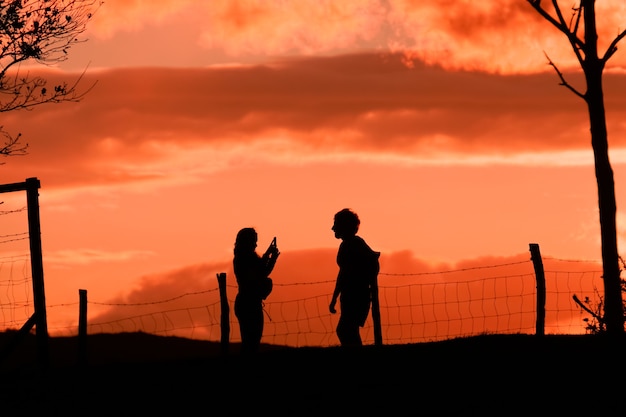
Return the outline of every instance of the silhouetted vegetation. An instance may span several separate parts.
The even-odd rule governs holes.
[[[604,316],[604,298],[597,289],[595,296],[596,296],[597,302],[593,301],[590,297],[584,297],[582,300],[578,298],[576,294],[573,295],[573,300],[584,310],[591,316],[582,319],[586,323],[585,328],[590,334],[596,334],[606,332],[606,322]],[[626,322],[626,296],[626,280],[621,279],[621,288],[623,304],[625,313],[624,318]]]
[[[79,79],[71,84],[65,82],[50,86],[45,78],[31,75],[20,70],[20,64],[31,61],[46,65],[58,63],[66,60],[71,46],[83,41],[78,37],[86,30],[86,25],[102,2],[98,0],[49,0],[45,1],[0,1],[0,113],[28,109],[47,103],[57,103],[71,101],[79,101],[90,88],[80,91],[78,87]],[[0,127],[0,136],[4,142],[0,144],[0,155],[7,156],[25,154],[28,145],[21,142],[21,134],[11,134]]]
[[[428,343],[358,347],[298,348],[264,345],[255,357],[241,356],[236,345],[226,354],[221,354],[219,343],[137,333],[88,335],[89,363],[80,367],[75,356],[77,341],[74,337],[51,338],[51,368],[45,373],[36,372],[33,354],[34,338],[18,353],[21,363],[14,357],[0,367],[1,395],[5,396],[0,409],[8,415],[34,415],[38,413],[57,415],[146,415],[151,413],[179,415],[203,414],[244,415],[252,409],[261,409],[271,415],[337,415],[347,413],[358,415],[482,415],[540,415],[546,412],[579,415],[609,411],[616,413],[621,405],[609,403],[611,397],[588,395],[589,359],[624,351],[625,341],[600,335],[557,336],[505,335],[488,335]],[[593,381],[602,381],[610,372],[605,367],[593,370]],[[618,381],[610,389],[622,390],[624,385]],[[242,392],[247,392],[247,401],[241,401]]]

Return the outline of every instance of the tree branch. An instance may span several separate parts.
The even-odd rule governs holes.
[[[544,9],[541,4],[541,0],[527,0],[534,9],[546,20],[554,26],[560,31],[565,34],[580,64],[582,64],[584,59],[579,50],[584,50],[585,45],[584,41],[578,38],[576,34],[578,30],[580,18],[580,8],[578,8],[576,13],[577,17],[573,31],[565,20],[558,4],[556,0],[552,0],[553,5],[558,18],[558,20],[556,19]]]
[[[71,84],[64,82],[47,88],[47,81],[41,77],[35,77],[31,78],[28,73],[23,77],[16,73],[8,87],[4,87],[3,82],[0,80],[0,95],[8,96],[9,100],[0,100],[0,113],[23,109],[29,110],[33,107],[48,103],[74,102],[78,102],[96,86],[97,80],[82,91],[78,90],[79,84],[82,80],[87,70],[88,65],[76,80]]]
[[[580,92],[572,86],[566,81],[564,76],[560,71],[558,68],[545,52],[543,53],[545,54],[550,66],[552,66],[557,74],[561,81],[560,85],[564,86],[570,90],[575,94],[580,97],[584,100],[586,100],[586,96]]]
[[[0,147],[0,156],[5,156],[25,155],[27,152],[28,144],[24,144],[20,143],[21,133],[16,136],[11,136],[10,134],[3,130],[3,126],[0,126],[0,136],[4,137],[4,143]],[[5,163],[0,162],[0,166]]]
[[[574,294],[572,297],[575,303],[577,304],[584,310],[591,315],[602,325],[604,322],[603,317],[602,317],[594,312],[590,309]]]
[[[78,37],[86,30],[86,26],[96,11],[103,5],[103,0],[50,0],[42,1],[34,0],[22,1],[18,0],[0,1],[0,113],[16,110],[30,110],[36,106],[49,103],[78,102],[94,87],[96,82],[79,91],[79,84],[83,79],[86,69],[73,83],[59,82],[50,86],[44,77],[35,75],[31,77],[27,69],[25,74],[19,70],[21,63],[29,61],[45,65],[55,64],[67,60],[70,47],[85,40]],[[11,135],[0,128],[0,156],[25,154],[27,146],[20,143],[21,134]]]
[[[610,58],[617,50],[617,45],[626,35],[626,30],[620,33],[610,44],[601,60],[603,64],[607,62]]]

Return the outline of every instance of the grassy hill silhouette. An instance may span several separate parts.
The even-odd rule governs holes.
[[[30,335],[0,366],[2,404],[0,409],[13,415],[147,415],[247,415],[251,413],[298,416],[342,415],[481,415],[525,415],[543,413],[583,415],[605,412],[620,416],[622,405],[614,402],[624,393],[624,379],[611,377],[623,371],[624,340],[598,335],[571,336],[489,335],[418,344],[369,346],[358,349],[305,347],[299,348],[265,345],[259,354],[250,358],[239,355],[236,343],[224,354],[219,343],[138,333],[88,335],[88,362],[81,365],[77,359],[77,337],[50,338],[50,365],[47,371],[37,370],[34,335]]]

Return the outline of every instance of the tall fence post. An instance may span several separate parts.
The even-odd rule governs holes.
[[[35,177],[27,178],[23,183],[15,183],[0,185],[0,193],[20,191],[26,190],[27,203],[29,238],[33,294],[34,312],[20,330],[18,334],[19,338],[28,333],[34,325],[36,329],[37,354],[40,367],[44,369],[48,367],[49,363],[48,335],[43,270],[42,251],[38,193],[40,186],[40,181]],[[10,344],[11,350],[15,344]]]
[[[383,344],[382,335],[382,331],[379,300],[378,283],[377,276],[375,276],[371,291],[372,299],[372,315],[374,330],[374,337],[375,345],[380,346]],[[380,252],[376,252],[378,257],[380,256]]]
[[[221,311],[221,350],[223,354],[227,353],[229,348],[230,326],[230,318],[229,314],[230,310],[227,296],[226,287],[226,273],[222,272],[217,274],[217,277],[219,288]]]
[[[85,365],[87,361],[87,290],[83,289],[79,289],[79,316],[78,339],[78,355],[80,365]]]
[[[537,293],[536,296],[537,300],[536,325],[536,336],[543,336],[545,333],[545,313],[546,291],[545,275],[541,256],[540,252],[539,245],[535,243],[531,243],[529,246],[531,254],[531,260],[532,260],[535,272]]]
[[[48,345],[48,333],[43,272],[42,249],[39,209],[38,191],[40,187],[40,181],[36,178],[28,178],[25,182],[26,186],[29,235],[30,245],[33,294],[34,307],[36,316],[35,321],[37,345],[37,351],[40,365],[44,368],[48,367],[49,358]]]

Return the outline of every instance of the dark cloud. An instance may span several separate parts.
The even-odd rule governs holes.
[[[420,154],[509,155],[518,153],[589,149],[587,112],[584,102],[562,86],[555,74],[517,75],[491,75],[469,72],[448,72],[438,68],[422,66],[407,69],[396,55],[363,55],[286,60],[263,66],[192,69],[140,68],[89,72],[83,81],[85,87],[98,82],[82,102],[43,106],[30,111],[7,113],[4,126],[8,131],[22,132],[31,149],[28,156],[10,161],[16,169],[43,172],[56,182],[83,181],[89,183],[126,181],[139,178],[111,168],[111,164],[140,166],[146,163],[167,163],[172,145],[181,149],[202,146],[239,146],[259,141],[259,135],[285,131],[293,149],[327,154],[337,152],[357,153]],[[625,105],[626,75],[607,75],[605,79],[608,121],[612,145],[620,147],[626,138],[619,116]],[[572,73],[568,78],[583,92],[580,76]],[[147,171],[140,175],[150,179],[152,174]],[[55,82],[58,73],[49,77]]]

